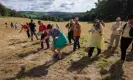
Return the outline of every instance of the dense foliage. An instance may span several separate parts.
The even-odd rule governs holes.
[[[25,16],[21,15],[22,14],[14,10],[9,9],[4,6],[0,3],[0,16],[5,16],[18,17],[23,17]]]
[[[81,20],[86,21],[91,21],[95,19],[96,18],[102,19],[107,21],[111,21],[116,19],[116,17],[120,16],[124,21],[127,17],[127,15],[132,14],[133,14],[133,0],[98,0],[98,1],[96,4],[95,2],[96,8],[91,9],[91,10],[81,14],[80,16]]]

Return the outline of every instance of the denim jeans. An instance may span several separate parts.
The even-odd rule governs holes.
[[[80,48],[80,41],[79,43],[80,36],[76,36],[75,38],[74,36],[74,42],[73,51],[75,51],[78,45],[78,48]]]

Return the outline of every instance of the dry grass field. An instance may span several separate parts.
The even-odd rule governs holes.
[[[49,50],[39,50],[40,46],[39,41],[35,40],[32,43],[27,37],[25,32],[19,33],[20,29],[20,27],[19,26],[18,30],[12,29],[10,28],[10,24],[11,22],[15,23],[17,22],[18,24],[25,23],[30,21],[29,19],[21,18],[0,18],[0,80],[133,80],[133,53],[130,52],[130,47],[127,53],[127,60],[123,63],[119,61],[120,55],[120,51],[119,47],[114,51],[107,50],[108,45],[109,43],[111,30],[111,23],[106,23],[106,26],[104,30],[105,45],[106,45],[105,51],[103,51],[101,55],[97,57],[93,56],[90,60],[87,56],[86,52],[85,52],[88,46],[89,33],[88,32],[89,28],[93,25],[86,22],[81,22],[82,30],[82,35],[80,40],[81,44],[81,49],[77,50],[76,52],[72,52],[71,46],[67,46],[67,47],[63,49],[63,59],[59,61],[53,61],[52,58],[52,52]],[[67,30],[64,26],[68,23],[66,22],[58,22],[58,23],[60,27],[61,31],[67,34]],[[57,22],[42,21],[46,24],[51,23],[56,24]],[[8,28],[5,27],[5,22],[9,23],[8,24]],[[34,20],[35,23],[38,20]],[[38,31],[38,27],[37,25],[37,29]]]

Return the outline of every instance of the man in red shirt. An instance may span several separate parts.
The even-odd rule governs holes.
[[[29,26],[26,24],[22,25],[24,24],[20,25],[22,26],[20,33],[21,33],[23,29],[26,31],[28,38],[30,38],[30,34],[29,30],[30,30]]]
[[[41,35],[41,40],[43,40],[48,34],[46,24],[45,26],[42,22],[41,24],[41,21],[38,21],[39,29],[39,33],[37,34]],[[49,38],[45,40],[47,47],[46,49],[49,49],[50,45],[49,44]],[[41,47],[43,50],[44,47],[43,42],[41,42]]]

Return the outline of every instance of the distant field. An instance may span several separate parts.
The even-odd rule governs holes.
[[[88,58],[86,52],[85,52],[88,46],[89,35],[88,31],[91,27],[93,25],[86,22],[82,22],[80,23],[82,27],[82,35],[80,40],[81,44],[81,49],[77,50],[77,51],[72,53],[72,46],[67,46],[64,50],[63,48],[64,55],[62,56],[64,56],[63,60],[57,62],[51,60],[52,52],[49,50],[45,50],[37,51],[40,47],[39,41],[34,40],[32,43],[29,38],[28,40],[25,32],[19,33],[20,29],[16,30],[10,28],[10,24],[11,22],[20,24],[29,22],[30,20],[31,19],[19,18],[12,18],[8,17],[6,18],[0,18],[0,80],[132,80],[133,74],[133,54],[131,54],[128,50],[127,60],[124,64],[119,61],[120,55],[120,51],[119,47],[115,52],[109,51],[111,50],[106,50],[108,46],[110,40],[111,28],[112,23],[106,23],[106,27],[104,29],[104,36],[106,49],[103,52],[99,57],[95,57],[95,56],[91,59]],[[60,27],[61,31],[67,34],[67,30],[64,26],[69,22],[59,22],[43,21],[44,24],[48,24],[50,23],[55,24],[53,25],[58,24]],[[8,23],[8,28],[5,27],[5,23]],[[38,20],[34,20],[34,21],[37,25]],[[38,29],[38,24],[37,26],[37,31]],[[130,46],[129,49],[130,51]]]

